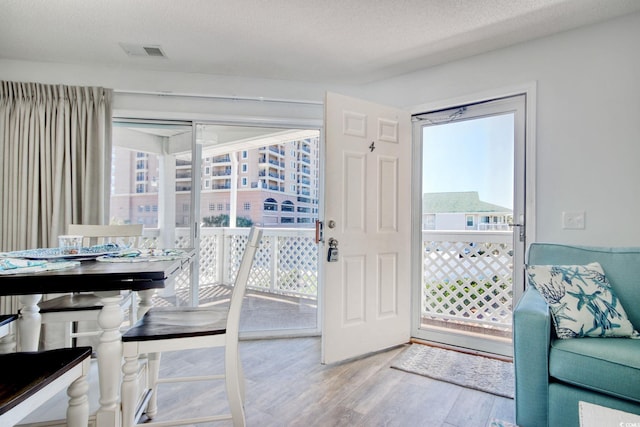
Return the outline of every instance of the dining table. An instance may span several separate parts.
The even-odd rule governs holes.
[[[164,288],[165,284],[191,265],[195,254],[194,249],[179,249],[179,256],[127,260],[123,259],[104,262],[94,258],[71,263],[68,268],[12,274],[0,274],[0,296],[19,296],[20,304],[20,316],[17,322],[19,349],[23,351],[38,351],[41,322],[38,305],[44,294],[92,292],[99,296],[103,305],[98,318],[98,324],[102,332],[96,352],[98,368],[100,395],[100,407],[96,415],[96,427],[119,427],[121,423],[120,402],[120,392],[122,356],[121,329],[124,317],[123,310],[120,305],[122,291],[136,291],[140,296],[140,307],[137,313],[142,314],[150,307],[153,294],[156,290]]]

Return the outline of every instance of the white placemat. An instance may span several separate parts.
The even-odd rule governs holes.
[[[80,265],[80,261],[69,261],[53,262],[37,260],[30,260],[15,258],[4,258],[0,260],[0,275],[22,274],[27,273],[31,273],[72,268]]]

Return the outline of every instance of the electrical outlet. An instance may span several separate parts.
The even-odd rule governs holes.
[[[562,229],[585,229],[585,211],[573,211],[571,212],[562,212]]]

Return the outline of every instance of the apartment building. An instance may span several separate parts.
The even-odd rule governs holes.
[[[319,137],[311,137],[219,155],[209,155],[204,151],[200,169],[201,173],[200,214],[202,226],[223,226],[229,224],[229,218],[235,212],[238,225],[251,223],[272,227],[311,227],[318,217],[319,190]],[[159,194],[164,180],[161,174],[161,158],[157,155],[115,146],[112,159],[111,222],[141,223],[150,228],[158,227],[159,215]],[[193,165],[191,160],[176,156],[175,163],[175,192],[170,196],[175,198],[175,218],[177,226],[188,226],[193,180]]]

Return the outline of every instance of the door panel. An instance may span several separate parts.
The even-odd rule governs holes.
[[[365,232],[366,192],[365,182],[366,180],[366,156],[362,153],[354,153],[344,152],[344,172],[343,170],[345,192],[344,190],[342,204],[345,211],[344,216],[345,226],[345,230],[351,232]]]
[[[399,189],[398,176],[398,158],[380,157],[378,166],[379,176],[378,184],[380,189],[380,196],[378,200],[378,232],[398,232],[397,215],[399,208],[398,203],[399,197],[398,193]]]
[[[329,93],[326,99],[325,217],[328,223],[335,221],[334,227],[325,228],[325,242],[332,238],[338,240],[338,262],[328,262],[326,250],[322,257],[324,264],[323,363],[332,363],[407,342],[410,336],[410,175],[411,129],[409,112]]]

